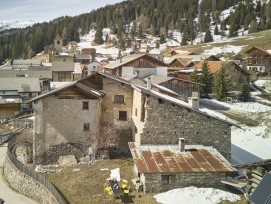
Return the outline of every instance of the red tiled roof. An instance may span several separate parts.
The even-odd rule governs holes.
[[[184,153],[178,150],[178,145],[144,145],[138,146],[134,143],[129,143],[129,147],[133,157],[134,162],[137,168],[138,172],[143,173],[178,173],[201,172],[232,172],[236,171],[226,159],[215,149],[211,147],[198,146],[189,146]]]

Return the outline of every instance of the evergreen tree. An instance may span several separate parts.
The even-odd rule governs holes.
[[[226,73],[225,68],[223,65],[218,73],[219,74],[215,77],[214,84],[214,92],[217,99],[217,100],[221,101],[225,100],[229,91],[231,91],[232,87],[232,84]]]
[[[213,40],[213,38],[211,34],[210,29],[208,29],[205,34],[204,42],[207,43],[208,42],[212,42]]]
[[[97,43],[99,45],[103,44],[103,40],[102,36],[103,38],[102,28],[98,28],[95,34],[95,40],[94,38],[95,43]]]
[[[241,95],[242,101],[246,102],[250,101],[251,97],[250,88],[248,83],[245,83],[245,85],[244,83],[242,87],[242,91]]]
[[[188,39],[186,29],[184,29],[184,32],[182,34],[182,38],[181,45],[184,46],[188,44],[187,40],[188,42]]]
[[[197,82],[198,84],[199,80],[198,73],[196,69],[194,69],[194,70],[189,76],[190,81]]]
[[[200,88],[200,93],[201,97],[208,98],[210,93],[212,93],[213,79],[212,74],[210,72],[208,63],[205,61],[202,65],[202,73],[198,79],[198,83],[205,85]]]
[[[160,37],[160,44],[162,44],[166,42],[164,34],[161,34]]]

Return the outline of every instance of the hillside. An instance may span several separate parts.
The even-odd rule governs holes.
[[[132,42],[136,38],[144,39],[147,34],[158,37],[157,45],[165,43],[165,38],[174,39],[174,33],[178,34],[178,43],[182,46],[207,42],[217,41],[217,36],[222,36],[223,38],[240,36],[248,32],[251,33],[265,30],[271,28],[271,13],[269,8],[271,7],[271,1],[265,1],[247,0],[243,1],[235,0],[222,0],[218,1],[210,0],[150,0],[146,1],[142,0],[132,0],[106,6],[88,13],[73,17],[60,17],[50,22],[34,24],[34,26],[23,29],[17,29],[7,30],[0,32],[0,64],[6,59],[17,58],[30,58],[42,51],[45,46],[52,44],[54,38],[59,32],[66,42],[71,41],[75,41],[79,42],[81,36],[86,34],[92,29],[97,30],[95,37],[96,44],[111,43],[108,38],[102,39],[102,28],[110,28],[112,33],[116,35],[118,40],[116,43],[123,49],[132,46]]]

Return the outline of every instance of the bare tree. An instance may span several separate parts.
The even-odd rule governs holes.
[[[119,131],[117,128],[112,125],[104,125],[99,128],[93,142],[94,153],[96,157],[97,156],[102,159],[106,159],[109,158],[109,152],[115,149],[116,151],[119,147],[120,138]]]

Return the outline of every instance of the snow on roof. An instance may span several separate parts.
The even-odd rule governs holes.
[[[270,54],[271,54],[271,50],[265,50]]]
[[[199,188],[192,186],[190,186],[190,187],[174,189],[166,192],[155,195],[154,197],[158,203],[174,204],[178,203],[185,204],[213,204],[222,202],[222,200],[227,200],[231,202],[233,202],[237,201],[241,199],[240,196],[232,193],[217,189],[211,188]]]

